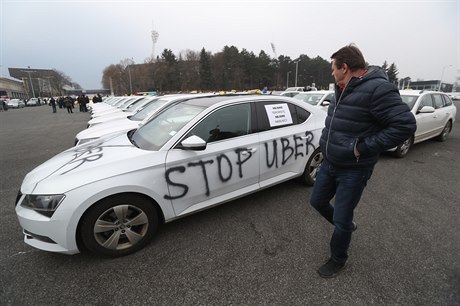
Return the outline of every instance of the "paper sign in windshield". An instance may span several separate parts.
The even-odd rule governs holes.
[[[281,104],[277,104],[265,105],[266,110],[269,120],[270,125],[271,127],[289,124],[292,124],[292,118],[288,105],[285,103]]]

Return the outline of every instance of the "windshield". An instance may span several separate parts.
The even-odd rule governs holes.
[[[186,124],[207,107],[182,103],[181,104],[177,104],[167,109],[155,117],[137,130],[132,136],[131,141],[140,148],[146,150],[158,150],[178,132]]]
[[[401,95],[401,97],[402,101],[408,105],[411,111],[414,105],[417,100],[418,96],[410,95]]]
[[[159,99],[150,103],[144,108],[129,118],[130,120],[137,121],[142,121],[146,118],[152,113],[157,111],[159,109],[164,105],[170,101],[170,99]]]
[[[312,105],[317,105],[324,95],[325,94],[311,94],[301,93],[295,96],[292,98],[297,99]]]

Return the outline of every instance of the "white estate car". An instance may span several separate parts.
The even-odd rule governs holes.
[[[110,136],[66,150],[29,172],[24,179],[17,198],[15,211],[25,236],[25,243],[43,250],[72,254],[84,249],[107,256],[121,256],[137,251],[146,245],[162,223],[220,204],[290,179],[298,177],[310,186],[314,183],[318,166],[323,159],[319,149],[319,141],[326,114],[316,107],[288,98],[264,95],[224,96],[215,95],[206,97],[196,97],[169,107],[137,130]]]
[[[453,124],[455,121],[457,109],[448,95],[441,92],[433,91],[401,90],[400,93],[402,99],[410,108],[416,119],[417,128],[414,135],[407,140],[401,145],[395,148],[388,150],[398,157],[404,157],[409,151],[413,144],[419,143],[428,139],[435,138],[440,141],[445,141],[452,129]]]

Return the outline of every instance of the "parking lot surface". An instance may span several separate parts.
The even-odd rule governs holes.
[[[446,142],[428,141],[415,145],[406,158],[396,159],[388,155],[382,156],[355,212],[358,230],[354,233],[346,269],[336,279],[321,279],[315,271],[328,257],[328,242],[333,229],[308,203],[312,190],[295,181],[290,181],[237,200],[164,225],[148,247],[132,255],[114,259],[99,258],[84,253],[70,256],[36,250],[25,244],[14,210],[14,202],[24,176],[36,166],[73,145],[75,135],[85,128],[91,114],[78,112],[69,115],[64,108],[53,114],[49,106],[9,110],[0,114],[0,225],[0,305],[220,305],[224,304],[249,305],[460,305],[460,191],[460,124],[458,112],[453,131]]]

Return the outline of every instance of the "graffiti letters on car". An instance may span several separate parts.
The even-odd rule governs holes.
[[[268,142],[264,143],[266,164],[267,168],[278,167],[282,166],[288,162],[291,158],[297,159],[308,155],[311,149],[313,152],[316,148],[312,142],[314,137],[312,132],[307,131],[303,136],[294,135],[290,138],[281,138]],[[171,174],[176,172],[184,174],[188,168],[195,167],[201,167],[205,189],[206,196],[210,196],[210,190],[206,165],[212,165],[216,160],[218,176],[222,183],[229,181],[233,174],[233,168],[230,157],[225,154],[220,154],[213,159],[205,160],[201,160],[188,163],[185,167],[184,165],[168,168],[165,173],[165,178],[168,185],[180,188],[182,191],[174,195],[170,194],[165,194],[163,198],[171,200],[182,198],[187,195],[190,187],[186,184],[171,180]],[[236,165],[238,169],[238,174],[239,178],[243,178],[243,165],[252,157],[252,153],[246,148],[238,148],[234,150],[237,158]],[[223,166],[224,162],[229,169],[227,174],[223,174]],[[281,149],[281,156],[279,157],[278,145]],[[242,152],[250,153],[247,155],[242,156]]]

